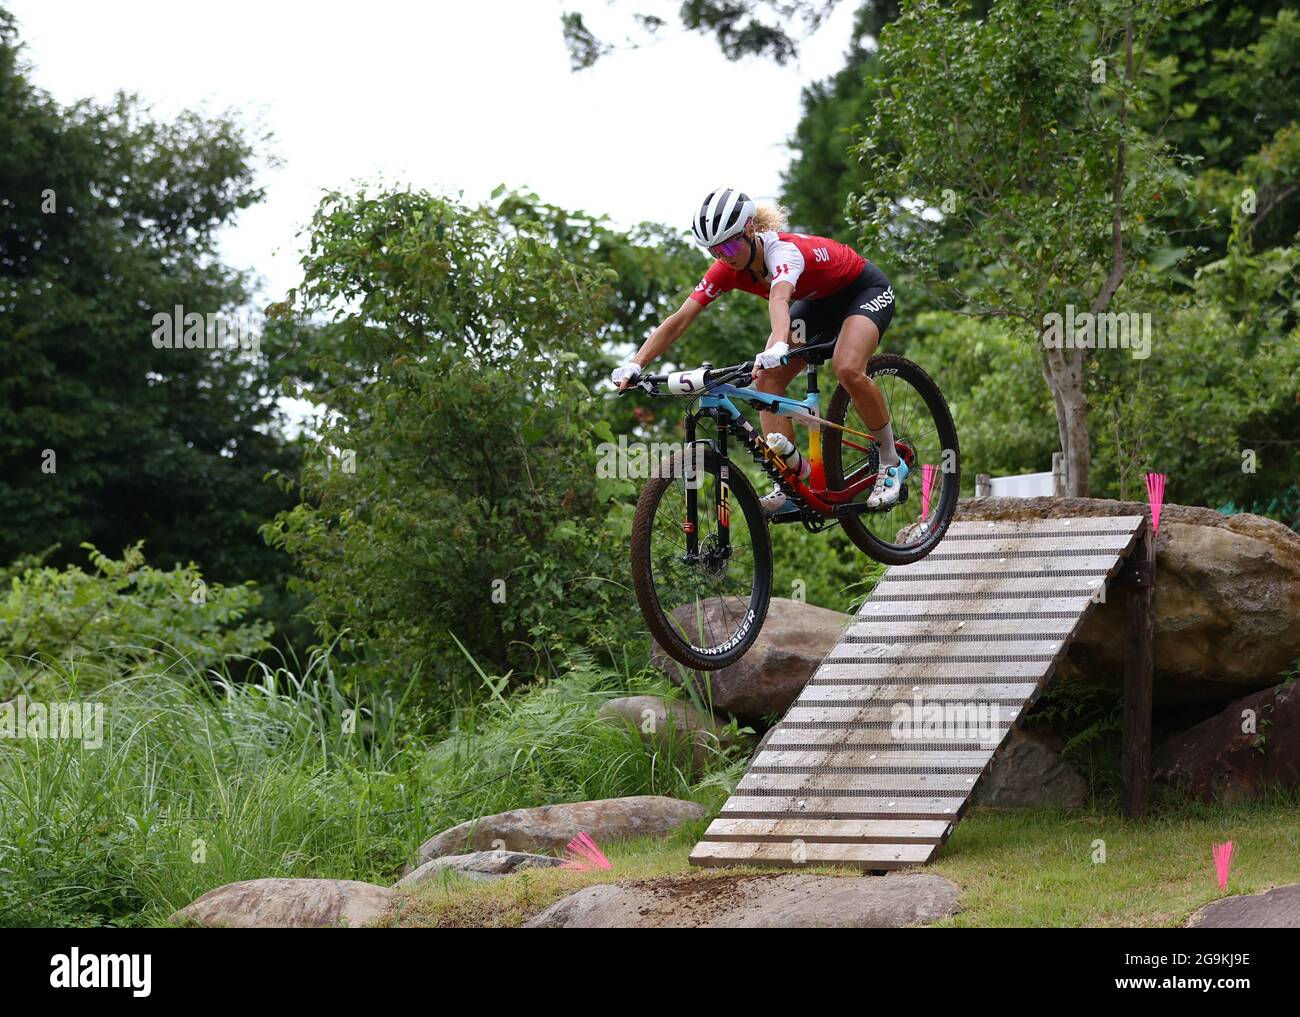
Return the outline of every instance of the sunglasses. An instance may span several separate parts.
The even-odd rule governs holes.
[[[742,249],[742,237],[738,237],[708,248],[709,252],[716,257],[733,257]]]

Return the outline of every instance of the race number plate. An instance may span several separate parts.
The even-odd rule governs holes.
[[[706,368],[701,368],[693,371],[681,372],[675,372],[668,375],[667,383],[670,393],[678,395],[684,395],[703,391],[705,386],[705,376]]]

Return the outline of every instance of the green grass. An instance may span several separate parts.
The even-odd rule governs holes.
[[[266,876],[351,878],[390,885],[426,838],[466,819],[519,807],[638,794],[691,798],[716,811],[744,769],[745,747],[710,755],[703,772],[693,772],[689,751],[651,751],[631,728],[596,721],[599,706],[615,695],[669,692],[662,679],[596,666],[588,656],[574,655],[559,679],[504,695],[493,676],[483,676],[483,694],[450,717],[429,718],[404,698],[355,704],[342,694],[326,655],[317,655],[302,674],[265,670],[257,684],[237,684],[178,666],[159,671],[140,666],[124,675],[88,662],[44,668],[28,686],[7,671],[0,701],[38,687],[41,699],[102,701],[108,714],[104,742],[98,749],[59,739],[0,739],[0,926],[163,925],[171,913],[217,885]],[[1218,894],[1210,856],[1210,844],[1232,838],[1239,848],[1228,893],[1247,893],[1300,879],[1300,808],[1296,796],[1277,794],[1263,802],[1230,807],[1167,803],[1142,822],[1127,823],[1108,805],[1081,812],[976,810],[962,822],[930,870],[954,880],[962,890],[962,911],[944,924],[959,926],[1175,925]],[[667,840],[601,845],[616,863],[613,872],[530,871],[487,885],[450,877],[407,896],[398,925],[517,925],[562,896],[592,882],[635,879],[711,879],[745,870],[689,870],[686,857],[707,823],[696,823]],[[1106,861],[1093,862],[1096,840],[1105,841]]]
[[[1129,823],[1113,813],[975,809],[958,827],[935,863],[923,870],[952,879],[961,888],[961,912],[938,925],[960,927],[1177,926],[1202,905],[1223,896],[1258,892],[1278,884],[1300,881],[1300,807],[1292,796],[1279,795],[1266,802],[1234,807],[1174,805],[1145,820]],[[773,870],[748,868],[691,869],[686,859],[707,823],[682,828],[670,839],[606,845],[614,869],[606,873],[532,869],[489,884],[449,876],[418,888],[408,896],[394,923],[401,927],[517,926],[568,894],[592,884],[644,880],[714,879]],[[1227,891],[1218,891],[1209,845],[1230,839],[1238,845]],[[865,879],[850,870],[821,866],[801,871]],[[1106,862],[1093,862],[1094,840],[1105,840]]]
[[[702,773],[693,773],[689,751],[648,751],[635,730],[597,721],[599,705],[618,694],[669,691],[663,681],[595,667],[589,657],[575,656],[561,679],[504,696],[490,693],[429,734],[429,722],[404,700],[355,705],[339,692],[327,656],[315,656],[303,675],[263,670],[260,683],[239,685],[175,667],[159,673],[142,667],[114,680],[83,658],[73,667],[41,667],[35,699],[103,702],[106,710],[105,741],[98,749],[61,739],[0,739],[0,926],[154,925],[214,886],[268,876],[349,878],[389,885],[427,837],[465,820],[517,807],[636,794],[666,794],[717,807],[743,766],[740,750],[711,754]],[[22,691],[9,685],[0,702]]]
[[[1278,794],[1263,802],[1233,806],[1180,804],[1165,806],[1141,821],[1125,821],[1116,812],[979,811],[961,823],[931,869],[962,886],[962,912],[941,924],[957,926],[1178,926],[1198,907],[1221,896],[1252,893],[1280,884],[1300,881],[1300,805],[1294,796]],[[1210,845],[1228,840],[1237,845],[1227,892],[1219,893]],[[1094,841],[1104,841],[1105,861],[1093,861]]]

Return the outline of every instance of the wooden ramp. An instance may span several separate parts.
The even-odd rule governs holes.
[[[891,568],[796,699],[690,857],[694,866],[845,864],[868,870],[894,869],[929,862],[952,831],[999,746],[1033,702],[1088,615],[1129,557],[1150,559],[1144,515],[1007,522],[955,522],[936,551],[917,564]],[[1125,573],[1124,586],[1150,588],[1150,568]]]

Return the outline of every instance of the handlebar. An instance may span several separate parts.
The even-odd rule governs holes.
[[[652,395],[659,394],[659,386],[668,384],[670,378],[689,379],[690,383],[697,384],[701,387],[727,383],[743,375],[752,376],[754,359],[750,358],[733,366],[722,368],[701,367],[693,371],[682,371],[659,375],[640,375],[635,383],[617,393],[621,395],[638,388]],[[782,365],[788,364],[792,357],[802,357],[815,350],[832,344],[813,344],[796,347],[782,357]],[[695,389],[687,389],[680,392],[670,392],[674,395],[695,395]]]

